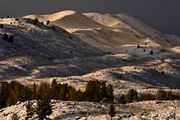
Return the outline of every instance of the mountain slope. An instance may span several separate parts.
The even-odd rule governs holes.
[[[106,26],[108,26],[112,28],[121,29],[125,28],[130,30],[134,32],[138,35],[139,34],[140,34],[146,38],[150,38],[154,40],[160,44],[162,44],[166,46],[168,46],[172,44],[175,45],[177,45],[176,43],[177,43],[176,41],[173,41],[173,39],[169,38],[165,35],[164,35],[159,31],[145,24],[139,20],[127,14],[109,14],[91,13],[84,13],[84,15],[97,22]],[[179,42],[178,43],[178,46],[179,44],[180,46]]]
[[[116,15],[95,13],[87,13],[83,14],[73,11],[63,11],[58,13],[43,15],[34,15],[26,16],[17,20],[13,18],[5,19],[0,20],[0,23],[4,24],[4,28],[1,28],[1,55],[0,68],[1,78],[3,79],[15,77],[24,76],[43,78],[59,77],[80,76],[103,69],[107,69],[108,70],[114,67],[119,67],[125,75],[124,79],[128,81],[138,79],[138,81],[160,86],[179,88],[179,63],[178,44],[174,45],[168,43],[166,39],[155,39],[151,37],[147,37],[147,35],[141,32],[146,28],[144,32],[151,31],[157,31],[148,27],[139,21],[124,14],[120,17]],[[5,39],[3,41],[4,33],[6,33],[14,35],[14,39],[13,43],[8,43]],[[73,34],[71,34],[56,26],[63,27]],[[50,19],[50,24],[46,25],[42,24],[41,22],[46,22]],[[122,69],[127,66],[131,66],[126,69],[129,69],[129,73]],[[135,67],[141,69],[140,73],[136,73]],[[176,42],[178,37],[174,37],[173,37]],[[158,78],[158,76],[167,76],[165,77]],[[159,35],[159,31],[155,33]],[[171,35],[168,39],[172,39]],[[172,80],[172,84],[168,82]],[[37,21],[36,16],[40,22]],[[142,30],[137,30],[142,28]],[[166,60],[171,60],[167,62]]]
[[[34,21],[30,19],[21,19],[17,21],[16,22],[14,18],[5,20],[7,19],[0,20],[0,24],[4,24],[4,28],[0,29],[1,36],[0,39],[1,44],[2,52],[6,53],[11,52],[9,56],[22,55],[33,56],[37,57],[46,58],[53,58],[51,59],[58,58],[70,58],[84,56],[92,56],[101,54],[101,52],[94,48],[90,46],[81,40],[62,29],[57,27],[53,28],[46,26],[41,23],[38,22],[37,25],[34,25]],[[5,33],[12,34],[14,38],[14,39],[13,43],[9,43],[4,40],[3,39],[3,34]],[[7,49],[8,45],[10,49],[8,51]],[[5,23],[5,22],[9,21],[9,24]],[[3,56],[1,57],[5,57],[7,56]],[[14,23],[15,22],[15,24],[11,24]],[[0,54],[3,55],[3,53]]]
[[[44,22],[45,24],[48,21],[52,22],[50,23],[52,24],[60,27],[66,29],[81,29],[96,28],[100,28],[104,26],[100,24],[99,24],[92,20],[82,14],[75,11],[70,10],[66,10],[66,11],[59,12],[51,14],[43,15],[31,15],[23,17],[25,18],[29,18],[33,19],[38,18],[39,20]]]
[[[149,83],[155,85],[176,87],[175,88],[179,87],[179,62],[178,64],[179,57],[178,53],[179,49],[178,44],[178,37],[167,36],[145,24],[133,17],[129,15],[125,14],[112,14],[90,13],[81,13],[69,10],[51,14],[35,16],[35,17],[29,16],[25,17],[33,19],[37,17],[40,21],[46,22],[46,20],[51,20],[50,25],[53,25],[61,27],[65,29],[88,44],[104,52],[109,54],[113,53],[113,56],[109,55],[105,56],[82,59],[78,59],[70,61],[69,60],[69,64],[75,64],[76,68],[68,66],[68,69],[63,68],[61,72],[56,72],[57,75],[65,75],[67,78],[67,71],[71,73],[70,75],[82,75],[93,71],[94,73],[100,69],[108,69],[116,66],[120,69],[126,66],[136,66],[135,69],[140,68],[142,69],[140,73],[132,72],[134,67],[128,67],[129,71],[128,75],[127,79],[128,81],[134,79],[132,76],[138,77],[138,80]],[[42,71],[46,71],[44,75],[47,75],[47,73],[54,73],[54,69],[49,65],[48,69],[38,68]],[[122,54],[129,56],[127,62],[122,62],[125,57],[116,57]],[[155,67],[156,60],[163,62]],[[172,60],[168,63],[164,62],[167,58]],[[56,63],[64,63],[64,62],[57,60]],[[165,77],[160,77],[164,79],[162,80],[157,76],[159,76],[167,76]],[[174,81],[170,84],[169,81]],[[135,75],[139,73],[141,75]],[[82,72],[83,74],[78,74]],[[97,77],[93,79],[98,79]],[[149,62],[152,60],[153,62]],[[46,72],[51,71],[53,72]]]
[[[102,55],[101,51],[87,44],[73,35],[58,27],[47,26],[37,21],[31,19],[19,18],[21,19],[9,18],[4,18],[0,20],[0,24],[3,26],[0,30],[0,79],[6,78],[6,76],[12,76],[27,75],[31,74],[32,70],[38,66],[52,65],[54,60],[59,59],[68,59],[78,57],[89,57]],[[9,40],[13,40],[12,42],[8,41]],[[6,36],[9,37],[10,38],[6,38]]]
[[[127,24],[121,21],[119,21],[121,20],[115,17],[111,14],[107,14],[95,13],[84,13],[82,14],[93,20],[105,26],[116,28],[125,28],[130,29],[131,27]]]
[[[138,52],[135,48],[139,45],[143,46],[146,49],[152,49],[155,51],[160,51],[160,49],[164,49],[168,51],[172,51],[172,47],[176,47],[177,43],[175,39],[173,41],[171,37],[167,37],[160,32],[152,28],[133,17],[130,16],[126,14],[111,14],[89,13],[83,13],[83,14],[73,11],[67,10],[69,11],[64,11],[52,14],[42,15],[38,15],[25,16],[25,18],[29,18],[33,19],[37,17],[39,20],[45,23],[49,20],[51,25],[53,25],[61,27],[65,29],[69,32],[73,34],[85,42],[96,48],[109,53],[116,53],[128,51],[132,51],[133,49],[133,52],[129,52],[129,54],[131,53],[135,54]],[[157,46],[152,46],[152,44],[157,44]],[[144,44],[148,44],[148,46],[144,46]],[[148,43],[145,41],[149,41]],[[148,51],[147,54],[149,54]]]

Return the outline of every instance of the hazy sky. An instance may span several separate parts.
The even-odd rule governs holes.
[[[0,0],[0,16],[8,16],[6,15],[15,16],[21,16],[29,14],[34,14],[49,13],[63,10],[70,9],[79,11],[84,12],[92,12],[113,13],[127,13],[143,21],[149,25],[165,33],[170,33],[179,34],[180,36],[180,0]]]

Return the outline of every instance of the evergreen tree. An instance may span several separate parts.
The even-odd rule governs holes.
[[[165,91],[161,89],[157,91],[156,99],[159,100],[166,100],[167,99],[166,96],[166,91]]]
[[[37,98],[37,85],[34,83],[31,89],[32,89],[32,100],[38,99]]]
[[[98,102],[101,100],[102,100],[101,92],[100,89],[101,91],[101,86],[99,81],[89,81],[86,86],[85,96],[87,101],[91,101]]]
[[[1,82],[3,83],[0,83],[0,99],[1,97],[0,102],[0,108],[1,108],[5,107],[9,96],[10,90],[9,92],[10,88],[9,83],[5,82]]]
[[[59,93],[60,89],[59,91],[60,88],[56,81],[57,80],[53,80],[51,84],[50,93],[51,93],[50,96],[51,94],[51,99],[53,99],[57,100],[59,95]]]
[[[9,35],[6,33],[3,34],[3,39],[6,40],[8,39]]]
[[[37,94],[37,99],[41,99],[40,100],[47,97],[50,97],[50,85],[48,84],[49,83],[41,82],[38,89]]]
[[[141,93],[140,95],[139,93],[138,100],[141,101],[154,100],[155,100],[155,95],[154,95],[150,93]]]
[[[83,91],[82,93],[79,89],[77,92],[77,99],[78,97],[77,101],[83,101],[84,100],[83,95]]]
[[[14,36],[12,35],[10,35],[7,40],[7,42],[12,43],[13,43],[14,39]]]
[[[10,119],[15,120],[19,120],[19,118],[17,114],[18,113],[13,113],[12,118]]]
[[[50,21],[48,19],[46,22],[46,25],[49,25],[50,23]]]
[[[29,118],[33,118],[32,117],[35,112],[34,108],[32,107],[33,103],[28,101],[26,104],[26,111],[27,115],[25,119],[26,120],[28,120]]]
[[[0,28],[3,29],[4,28],[4,24],[0,24]]]
[[[68,94],[68,84],[64,84],[62,85],[60,84],[58,85],[60,89],[59,90],[59,96],[58,96],[60,100],[69,100],[67,99],[68,95],[67,92]]]
[[[106,89],[106,93],[107,93],[106,97],[110,100],[113,100],[114,98],[113,90],[114,92],[113,87],[112,85],[108,85]]]
[[[39,120],[43,120],[48,118],[46,116],[51,114],[52,112],[52,107],[50,103],[50,99],[47,97],[42,99],[37,101],[37,107],[38,105],[37,110],[37,112]]]
[[[73,101],[77,101],[78,100],[77,95],[76,89],[72,87],[69,87],[69,88],[68,92],[69,90],[68,95],[68,100]]]
[[[37,19],[36,17],[33,21],[33,24],[36,25],[39,23],[38,17]]]
[[[17,82],[13,81],[11,82],[10,83],[10,91],[9,96],[7,101],[7,105],[11,105],[15,104],[19,101],[23,102],[27,100],[30,100],[32,97],[32,93],[31,89],[26,86],[24,86],[21,84]]]
[[[10,83],[10,91],[9,96],[7,102],[8,107],[10,105],[16,104],[19,100],[20,102],[21,94],[21,84],[17,82],[13,81],[11,82]]]
[[[126,103],[130,103],[138,100],[138,92],[136,90],[132,89],[130,90],[129,90],[125,98]]]
[[[119,103],[122,104],[126,104],[126,99],[125,101],[126,96],[125,95],[121,95],[118,100]]]
[[[111,120],[112,120],[112,119],[115,115],[116,114],[114,105],[112,105],[114,104],[110,105],[110,108],[108,113],[111,118]]]
[[[152,49],[150,52],[150,55],[153,55],[154,53]]]

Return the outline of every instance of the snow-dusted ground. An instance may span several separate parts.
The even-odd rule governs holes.
[[[67,83],[78,89],[84,90],[85,86],[89,80],[101,80],[113,85],[115,97],[118,97],[118,95],[126,92],[131,88],[133,88],[140,92],[155,92],[158,88],[163,88],[177,92],[180,92],[180,51],[180,37],[173,35],[164,35],[160,32],[146,25],[133,17],[126,14],[118,14],[114,15],[110,14],[90,13],[80,13],[68,10],[56,13],[44,15],[32,15],[17,19],[13,18],[6,18],[0,19],[0,24],[3,24],[3,28],[0,28],[0,80],[8,81],[9,80],[16,80],[26,85],[42,81],[50,82],[55,79],[58,83]],[[172,101],[160,103],[156,103],[154,100],[149,102],[142,102],[125,105],[117,105],[117,114],[115,118],[116,119],[120,116],[132,116],[123,119],[135,120],[144,119],[170,119],[176,111],[176,119],[179,119],[179,101]],[[107,113],[109,106],[107,104],[83,102],[72,102],[52,101],[53,109],[53,114],[49,117],[54,118],[90,120],[103,120],[110,119],[106,113]],[[21,120],[25,117],[25,103],[19,103],[16,105],[0,110],[0,115],[3,120],[11,120],[13,113],[17,113]],[[15,37],[13,43],[9,43],[3,39],[4,32]],[[37,18],[44,23],[33,24],[33,19]],[[50,25],[45,25],[48,20],[50,21]],[[52,24],[56,26],[54,30]]]
[[[167,120],[165,119],[172,120],[179,120],[180,118],[180,101],[164,101],[160,102],[150,101],[144,101],[146,102],[141,102],[128,104],[124,105],[119,104],[115,104],[116,116],[112,119],[115,120],[121,119],[126,120],[139,120],[144,119],[153,120],[157,119],[158,120]],[[110,118],[108,114],[110,104],[99,103],[83,102],[76,102],[56,101],[52,101],[52,103],[53,113],[48,117],[55,120],[78,120],[76,119],[83,120],[110,120]],[[13,115],[16,114],[20,119],[18,120],[24,120],[26,116],[26,109],[25,105],[28,103],[26,102],[22,103],[18,103],[15,105],[0,110],[0,116],[1,120],[12,120]],[[35,112],[34,114],[30,120],[36,120],[37,116]],[[36,103],[34,100],[33,102],[33,106],[35,109],[36,105]]]

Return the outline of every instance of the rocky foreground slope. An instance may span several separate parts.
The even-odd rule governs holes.
[[[141,102],[130,104],[123,105],[117,104],[116,105],[116,116],[112,119],[115,120],[166,120],[179,120],[180,118],[180,102],[178,101],[166,101],[158,102],[152,101],[148,101],[146,102]],[[48,117],[54,120],[70,120],[68,119],[75,120],[110,120],[110,118],[108,114],[110,104],[99,103],[81,102],[72,102],[56,101],[52,101],[53,111],[53,113]],[[18,103],[15,105],[0,110],[0,117],[4,120],[13,120],[14,116],[20,120],[24,120],[27,115],[26,111],[26,107],[27,102],[23,102],[25,103]],[[30,120],[36,120],[37,116],[35,112],[33,116]],[[34,109],[36,107],[36,103],[34,100],[33,105]]]

